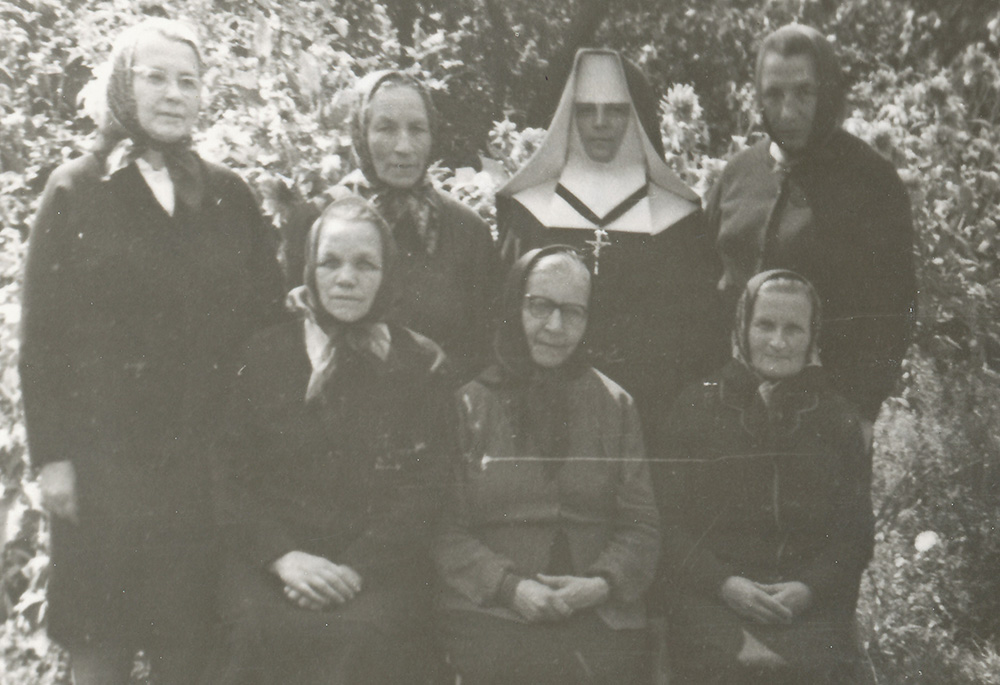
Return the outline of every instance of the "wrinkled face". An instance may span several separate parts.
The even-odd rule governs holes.
[[[751,365],[757,373],[770,380],[779,380],[797,375],[806,365],[811,339],[811,326],[812,305],[807,295],[801,292],[791,292],[770,288],[765,284],[758,293],[748,333],[748,341]]]
[[[779,146],[790,154],[801,151],[807,144],[816,116],[818,93],[818,79],[812,58],[807,55],[784,56],[773,52],[765,55],[761,68],[760,95],[765,117]]]
[[[190,135],[195,125],[200,107],[201,85],[198,59],[194,49],[187,43],[171,40],[157,34],[150,34],[139,43],[135,53],[133,69],[133,83],[138,123],[151,138],[164,143],[172,143]]]
[[[326,311],[336,319],[349,323],[360,320],[369,312],[381,285],[383,276],[383,259],[381,241],[377,228],[371,222],[330,219],[323,226],[318,245],[315,279],[320,302]]]
[[[367,140],[376,174],[381,181],[394,188],[411,188],[421,179],[429,161],[432,143],[430,123],[427,110],[419,91],[404,85],[386,85],[379,89],[369,103],[369,122],[367,132]]]
[[[614,159],[625,135],[631,115],[631,104],[627,102],[598,103],[594,102],[575,102],[574,107],[574,120],[585,152],[593,161],[607,163]]]
[[[558,367],[567,361],[576,349],[583,337],[587,323],[587,309],[591,288],[589,272],[581,265],[558,255],[550,255],[539,260],[528,277],[522,307],[522,323],[531,357],[537,365],[547,368]]]

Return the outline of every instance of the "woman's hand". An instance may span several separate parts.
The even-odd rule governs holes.
[[[42,506],[51,515],[65,519],[78,525],[78,509],[76,493],[76,485],[75,468],[70,460],[47,463],[39,472],[39,484]]]
[[[812,602],[812,590],[799,580],[779,583],[763,585],[759,586],[787,608],[795,619],[808,609]]]
[[[526,620],[531,622],[560,620],[571,615],[573,610],[557,592],[543,583],[526,578],[518,583],[514,596],[514,609]]]
[[[606,579],[599,577],[551,576],[539,574],[536,578],[541,583],[556,591],[556,596],[562,598],[573,612],[594,607],[606,601],[610,595],[610,587]]]
[[[362,579],[354,570],[346,566],[336,564],[324,558],[299,551],[291,551],[271,564],[271,571],[280,577],[286,587],[285,593],[289,600],[304,608],[321,609],[332,603],[339,605],[353,599],[362,587]]]
[[[736,576],[729,576],[721,587],[720,594],[724,602],[735,612],[744,617],[763,624],[789,623],[793,617],[792,611],[774,597],[762,586],[744,577]]]

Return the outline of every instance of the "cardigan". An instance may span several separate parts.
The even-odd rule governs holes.
[[[795,378],[781,382],[774,390],[770,414],[759,394],[759,379],[735,359],[719,373],[686,389],[664,423],[663,458],[655,470],[658,494],[664,517],[664,552],[665,593],[679,595],[694,593],[715,600],[725,579],[734,575],[765,583],[798,580],[811,587],[815,606],[854,609],[861,574],[873,552],[874,523],[870,491],[872,457],[863,440],[860,419],[852,405],[831,390],[820,367],[808,367]]]
[[[549,480],[541,461],[516,451],[509,394],[485,379],[496,378],[495,367],[458,391],[460,461],[455,464],[451,499],[431,552],[444,585],[439,603],[443,608],[484,612],[513,621],[522,619],[500,601],[501,586],[507,574],[530,578],[549,571],[555,541],[564,534],[574,574],[605,576],[611,588],[611,598],[595,610],[612,629],[639,628],[645,626],[644,594],[654,575],[659,552],[659,523],[636,410],[630,396],[600,372],[589,368],[570,382],[568,415],[571,456]]]
[[[779,181],[769,149],[772,141],[765,139],[731,158],[706,198],[707,237],[714,242],[727,268],[724,276],[731,306],[760,261],[761,269],[784,268],[799,272],[815,286],[823,303],[823,336],[820,342],[823,363],[836,390],[856,403],[867,420],[876,419],[880,405],[894,388],[916,314],[916,287],[913,260],[913,229],[909,198],[892,164],[859,139],[838,128],[811,156],[794,164],[788,172],[793,206],[796,194],[803,194],[813,220],[800,231],[779,231],[767,254],[761,255],[761,236],[778,194]]]
[[[222,437],[216,450],[218,497],[221,521],[234,533],[242,562],[264,569],[287,552],[300,550],[349,566],[366,579],[366,586],[392,578],[414,578],[414,565],[426,556],[426,542],[443,493],[449,453],[453,453],[449,385],[441,351],[434,343],[399,326],[390,325],[391,349],[385,363],[367,354],[364,361],[344,359],[317,399],[307,402],[304,396],[312,369],[305,348],[302,321],[294,321],[260,332],[247,343],[240,377],[231,397]]]
[[[152,613],[186,607],[196,613],[204,598],[186,598],[157,588],[133,600],[147,606],[139,610],[129,595],[146,592],[134,584],[147,577],[138,560],[146,553],[164,555],[174,538],[209,535],[211,519],[207,451],[230,384],[236,375],[236,350],[248,334],[282,317],[281,275],[252,191],[234,172],[203,161],[204,199],[197,213],[179,203],[172,218],[164,211],[134,163],[107,176],[97,157],[88,154],[60,166],[49,177],[30,237],[24,284],[20,366],[29,450],[35,467],[70,459],[75,469],[80,525],[53,521],[53,567],[49,590],[49,633],[65,644],[103,635],[127,635],[132,629],[150,630]],[[194,547],[168,571],[181,578],[180,565],[199,563]]]

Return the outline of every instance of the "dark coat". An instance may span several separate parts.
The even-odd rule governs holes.
[[[224,433],[217,449],[220,515],[229,530],[230,548],[221,590],[227,633],[223,671],[213,676],[212,683],[375,683],[418,682],[430,640],[426,635],[430,613],[428,539],[444,492],[453,439],[452,381],[444,371],[442,351],[434,343],[399,326],[390,326],[391,348],[386,362],[340,347],[336,372],[317,397],[306,403],[305,394],[311,373],[301,321],[292,321],[259,333],[247,343],[240,379],[231,397]],[[284,597],[280,580],[268,567],[290,551],[303,551],[352,568],[362,577],[363,591],[345,605],[322,611],[298,608]]]
[[[682,387],[722,364],[728,354],[727,332],[730,323],[723,317],[721,300],[715,288],[721,271],[710,241],[705,239],[702,212],[697,212],[655,236],[609,231],[609,244],[601,248],[598,273],[592,277],[593,288],[587,345],[594,366],[621,385],[635,400],[649,442],[655,421],[668,411]],[[546,228],[516,200],[498,197],[502,260],[509,265],[530,249],[555,244],[568,244],[591,256],[594,231]]]
[[[820,624],[851,625],[861,574],[872,554],[874,525],[870,492],[871,458],[863,439],[860,418],[851,404],[830,390],[821,369],[812,366],[776,387],[770,416],[758,392],[759,379],[735,360],[717,374],[683,392],[663,429],[664,460],[654,471],[664,522],[664,593],[676,612],[677,631],[696,643],[719,634],[728,623],[760,636],[768,631],[742,619],[724,605],[718,595],[724,579],[734,575],[765,583],[799,580],[813,591],[813,606],[785,631],[782,639],[798,661],[817,657],[804,647],[811,633],[802,625],[821,617]]]
[[[836,390],[857,404],[864,416],[873,421],[883,400],[893,391],[915,317],[916,287],[913,261],[913,229],[909,198],[893,165],[859,139],[839,129],[805,158],[791,167],[790,180],[801,190],[812,213],[812,226],[791,236],[781,236],[763,257],[761,270],[783,268],[799,272],[815,286],[823,302],[823,336],[820,342],[823,363]],[[778,194],[779,179],[769,152],[770,140],[765,139],[731,159],[706,198],[708,235],[735,274],[728,274],[733,305],[761,255],[760,238]]]
[[[107,177],[97,159],[89,154],[60,167],[50,176],[30,238],[25,278],[20,366],[31,459],[36,466],[70,459],[76,470],[80,526],[53,521],[53,572],[49,587],[49,629],[54,638],[69,644],[94,639],[138,641],[151,631],[166,639],[175,630],[195,631],[206,606],[211,574],[197,541],[207,539],[210,528],[208,445],[234,373],[237,347],[252,331],[281,316],[281,276],[253,195],[237,174],[203,162],[204,202],[196,214],[179,203],[174,218],[164,212],[134,164]]]
[[[319,398],[307,403],[304,396],[311,372],[301,321],[292,321],[259,333],[247,345],[241,375],[230,401],[226,426],[219,448],[222,517],[236,528],[242,544],[236,546],[247,564],[264,569],[287,552],[301,550],[351,567],[363,577],[368,587],[379,579],[413,577],[414,564],[425,555],[430,526],[444,491],[449,453],[453,452],[449,379],[441,369],[442,351],[425,338],[417,338],[403,327],[391,326],[392,349],[386,362],[350,357],[341,363]]]

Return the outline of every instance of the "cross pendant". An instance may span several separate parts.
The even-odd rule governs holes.
[[[599,227],[594,230],[595,240],[584,241],[593,247],[594,264],[593,273],[596,277],[599,272],[599,260],[602,247],[614,244],[608,238],[608,232],[604,229]]]

